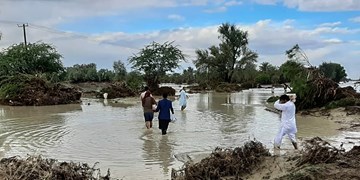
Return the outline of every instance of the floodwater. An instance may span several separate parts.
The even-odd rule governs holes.
[[[16,107],[0,106],[0,157],[9,157],[19,155],[23,158],[27,155],[42,155],[47,158],[53,158],[63,161],[85,162],[91,165],[99,161],[97,167],[101,168],[103,175],[110,167],[111,177],[122,179],[170,179],[171,168],[180,168],[186,160],[198,160],[208,154],[217,147],[232,147],[241,146],[245,141],[256,139],[264,143],[268,148],[272,148],[272,141],[278,131],[279,123],[279,115],[265,110],[266,100],[271,94],[271,89],[252,89],[237,93],[210,93],[189,94],[188,106],[184,112],[180,111],[177,100],[173,98],[173,104],[177,121],[169,125],[168,135],[162,136],[157,126],[157,112],[154,119],[154,128],[146,131],[139,98],[132,98],[122,99],[117,102],[111,100],[83,99],[83,104],[34,107]],[[331,140],[344,137],[337,129],[339,125],[331,121],[323,120],[319,118],[309,119],[298,117],[298,137],[303,138],[317,136]],[[284,138],[283,145],[284,149],[291,149],[291,144],[288,139]],[[276,89],[275,95],[283,94],[282,89]]]

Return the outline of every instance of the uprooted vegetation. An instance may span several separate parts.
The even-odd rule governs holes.
[[[304,91],[300,93],[297,99],[296,104],[298,110],[305,109],[321,107],[327,106],[329,108],[360,105],[360,93],[357,93],[355,89],[351,87],[347,87],[341,88],[337,83],[330,79],[323,77],[317,77],[312,80],[308,81],[304,87]]]
[[[261,143],[252,141],[246,143],[242,148],[228,149],[224,149],[218,148],[208,157],[195,164],[186,163],[183,169],[179,170],[172,170],[172,179],[179,180],[187,180],[198,179],[202,180],[215,179],[229,180],[238,179],[265,179],[288,180],[298,180],[307,179],[311,180],[322,179],[360,179],[360,174],[359,170],[360,166],[360,146],[354,146],[351,150],[346,152],[342,147],[337,148],[318,137],[304,141],[304,149],[299,153],[281,156],[270,156],[269,152]]]
[[[34,76],[30,75],[20,74],[13,76],[2,76],[0,79],[0,100],[1,104],[17,106],[30,105],[34,105],[38,106],[43,105],[52,105],[63,104],[78,103],[81,96],[81,92],[77,88],[67,87],[58,83],[50,83],[39,77]]]
[[[183,169],[179,170],[172,170],[172,179],[183,179],[187,180],[194,179],[219,179],[222,177],[231,176],[240,177],[245,174],[248,173],[263,160],[263,157],[270,156],[269,151],[264,147],[262,143],[255,141],[251,141],[246,143],[243,147],[238,147],[234,149],[228,149],[216,148],[214,152],[208,157],[195,164],[191,164],[187,163]]]
[[[288,174],[280,178],[280,180],[291,179],[356,179],[360,179],[360,171],[359,173],[360,165],[360,146],[354,146],[351,150],[346,152],[342,147],[338,148],[335,147],[318,137],[305,141],[305,148],[300,157],[296,161],[296,167],[291,170]]]
[[[29,156],[24,159],[14,156],[16,157],[4,158],[0,161],[0,179],[7,180],[21,179],[22,180],[110,180],[110,174],[109,169],[105,176],[101,176],[100,169],[94,167],[96,164],[92,167],[85,163],[64,162],[60,162],[54,159],[46,159],[39,156]]]

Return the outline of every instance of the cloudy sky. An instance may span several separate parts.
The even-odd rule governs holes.
[[[249,47],[260,55],[258,62],[269,62],[275,65],[280,65],[286,60],[285,51],[291,48],[294,44],[299,44],[307,55],[312,65],[318,65],[324,62],[333,62],[343,64],[350,78],[360,78],[360,0],[0,0],[0,29],[1,35],[0,46],[1,50],[13,44],[23,42],[23,29],[17,26],[28,22],[26,29],[27,41],[32,42],[40,41],[53,44],[63,56],[63,65],[68,66],[79,64],[96,63],[98,68],[112,69],[113,61],[121,60],[130,68],[127,59],[146,45],[154,41],[162,43],[168,41],[174,41],[188,57],[188,63],[181,63],[181,71],[189,66],[193,66],[192,62],[195,58],[194,53],[195,49],[204,49],[219,43],[217,29],[222,23],[228,22],[236,25],[241,29],[249,32]]]

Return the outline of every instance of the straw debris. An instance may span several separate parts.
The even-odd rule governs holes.
[[[4,158],[0,160],[0,179],[7,180],[71,180],[110,180],[110,173],[108,169],[107,175],[102,177],[100,174],[100,169],[95,168],[96,164],[92,167],[85,163],[63,162],[59,162],[54,159],[46,159],[39,156],[28,156],[25,160],[17,156],[8,158]]]
[[[251,172],[254,168],[260,164],[265,156],[270,156],[269,150],[265,148],[263,144],[257,141],[250,141],[245,143],[243,147],[237,147],[234,149],[224,149],[219,147],[214,150],[210,156],[202,160],[198,163],[193,164],[187,163],[183,169],[179,170],[172,170],[172,179],[219,179],[222,177],[230,176],[234,176],[238,178],[243,175]]]

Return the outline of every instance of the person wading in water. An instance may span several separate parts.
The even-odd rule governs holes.
[[[156,105],[156,101],[155,100],[151,95],[150,91],[146,91],[146,92],[143,99],[142,97],[142,104],[144,115],[146,128],[148,129],[152,128],[152,121],[154,116],[153,105]]]
[[[167,132],[168,126],[171,120],[170,110],[173,115],[174,113],[173,107],[172,105],[172,101],[171,101],[167,99],[168,95],[169,94],[165,93],[163,95],[163,99],[159,101],[157,107],[155,111],[160,113],[159,114],[158,118],[159,120],[159,129],[161,129],[163,135],[167,134]]]

